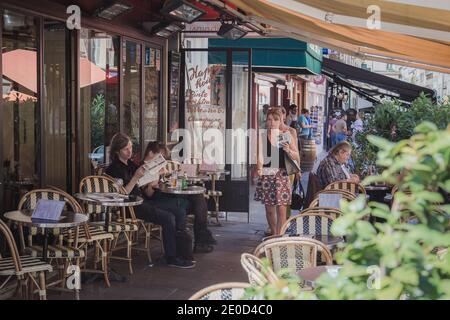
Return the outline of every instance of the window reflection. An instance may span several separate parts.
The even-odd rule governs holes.
[[[123,109],[123,132],[129,135],[133,143],[133,158],[137,163],[140,159],[141,150],[140,139],[140,113],[141,81],[141,45],[130,41],[124,41],[123,64]]]
[[[37,34],[38,26],[37,21],[32,17],[5,10],[3,14],[2,57],[2,68],[3,74],[2,79],[3,107],[2,114],[3,140],[1,145],[3,153],[3,176],[5,188],[2,203],[5,210],[15,206],[18,199],[11,199],[17,197],[28,188],[32,188],[38,181],[38,154],[39,110],[37,88],[37,63],[38,59],[37,48]]]
[[[80,133],[81,163],[81,176],[90,174],[94,168],[108,163],[108,146],[113,135],[119,131],[119,77],[118,73],[119,57],[119,37],[109,35],[94,30],[82,29],[80,33],[80,59],[79,63],[80,73],[80,97],[81,113],[78,120],[82,128]]]

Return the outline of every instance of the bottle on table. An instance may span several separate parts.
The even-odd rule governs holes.
[[[185,190],[188,188],[188,184],[187,173],[184,173],[182,180],[182,189]]]

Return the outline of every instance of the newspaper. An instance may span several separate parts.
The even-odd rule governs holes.
[[[158,181],[159,179],[160,173],[159,173],[161,169],[165,167],[167,162],[166,161],[164,157],[160,154],[158,156],[153,159],[149,161],[146,161],[143,166],[146,170],[146,171],[143,177],[141,177],[138,181],[138,186],[141,187],[146,185],[154,181]]]

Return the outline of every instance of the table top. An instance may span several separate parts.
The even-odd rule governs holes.
[[[211,180],[211,177],[207,175],[199,175],[195,176],[189,176],[188,175],[187,180],[193,182],[198,182],[207,181]]]
[[[206,192],[206,190],[204,187],[196,186],[188,186],[187,189],[175,188],[164,185],[160,185],[160,191],[164,193],[172,194],[189,195],[198,194],[202,194]]]
[[[226,170],[201,170],[198,172],[203,173],[209,175],[221,174],[228,175],[230,174],[230,171]]]
[[[321,266],[306,268],[302,269],[297,272],[297,275],[306,282],[307,285],[314,286],[315,284],[316,279],[322,274],[326,272],[330,272],[330,274],[334,274],[335,270],[340,270],[338,269],[342,266],[334,265],[331,265],[327,266]]]
[[[40,228],[66,228],[75,227],[84,223],[88,222],[88,216],[84,214],[76,213],[68,211],[63,211],[59,220],[58,221],[38,219],[30,218],[34,210],[18,210],[4,213],[4,217],[9,220]]]
[[[29,180],[10,180],[5,182],[5,185],[18,186],[33,186],[35,183],[33,181]]]
[[[364,187],[367,191],[387,191],[391,189],[391,187],[390,186],[382,185],[369,185]]]
[[[143,203],[143,198],[138,196],[129,195],[128,198],[125,198],[121,201],[102,201],[99,199],[94,199],[89,197],[89,193],[76,193],[75,192],[74,197],[80,200],[89,202],[93,203],[107,207],[128,207],[137,206]]]

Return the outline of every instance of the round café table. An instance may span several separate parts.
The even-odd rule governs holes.
[[[77,193],[73,196],[82,201],[88,202],[96,205],[100,205],[106,207],[106,216],[104,222],[104,228],[107,233],[109,229],[109,224],[111,220],[112,210],[110,209],[120,207],[120,208],[127,207],[132,207],[137,206],[143,203],[143,198],[138,196],[130,195],[126,195],[106,193]],[[109,273],[111,280],[123,282],[127,281],[127,277],[122,275],[110,267]],[[101,196],[106,197],[120,197],[123,199],[114,201],[110,199],[106,200],[102,200]],[[92,196],[95,195],[95,197]]]
[[[160,189],[159,190],[164,193],[170,194],[181,195],[187,195],[204,194],[206,190],[204,187],[198,186],[189,186],[185,189],[179,188],[170,187],[166,185],[160,185]]]
[[[118,207],[130,207],[137,206],[143,203],[143,198],[138,196],[126,195],[120,195],[124,200],[118,200],[114,201],[109,199],[107,200],[101,200],[102,193],[75,193],[74,197],[80,200],[94,204],[99,205],[106,207],[106,217],[104,222],[105,224],[105,230],[108,231],[111,218],[111,208]],[[110,195],[112,194],[106,193],[104,196]],[[94,195],[97,197],[92,197]]]
[[[319,276],[323,274],[324,273],[329,272],[331,276],[336,275],[337,275],[338,270],[342,267],[341,266],[335,265],[330,265],[326,266],[321,266],[305,268],[298,271],[297,274],[302,280],[304,280],[306,285],[313,287],[315,287],[315,282]]]
[[[32,227],[35,227],[44,229],[44,237],[43,252],[42,252],[44,261],[47,261],[48,241],[48,235],[50,230],[55,229],[60,229],[76,227],[86,223],[88,220],[88,216],[84,214],[77,213],[66,211],[62,211],[61,215],[59,220],[50,220],[36,219],[31,217],[33,212],[33,210],[24,209],[26,210],[21,210],[6,212],[4,215],[5,218],[11,221]]]

